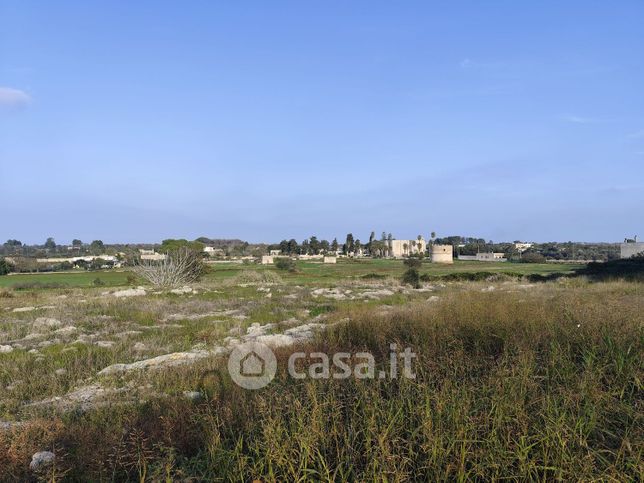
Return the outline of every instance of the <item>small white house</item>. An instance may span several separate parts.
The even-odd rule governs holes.
[[[620,258],[624,259],[632,257],[644,253],[644,242],[639,242],[637,239],[637,235],[632,239],[626,239],[620,246]]]
[[[487,252],[483,253],[477,253],[475,259],[478,261],[506,261],[504,254],[505,253],[495,252]]]
[[[220,256],[224,256],[226,252],[222,249],[209,246],[205,246],[203,250],[208,256],[214,256],[212,257]]]

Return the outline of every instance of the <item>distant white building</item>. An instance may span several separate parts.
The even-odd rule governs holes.
[[[522,253],[529,249],[533,247],[534,243],[530,243],[516,242],[518,243],[514,243],[514,248],[520,253]]]
[[[637,235],[632,239],[625,239],[623,243],[620,244],[620,258],[625,259],[630,258],[636,255],[640,254],[644,254],[644,242],[637,242]]]
[[[430,252],[431,262],[434,263],[453,264],[453,245],[444,245],[432,244],[430,247]]]
[[[476,260],[479,261],[506,261],[504,253],[494,252],[487,252],[483,253],[477,253],[476,256]]]
[[[426,249],[426,241],[421,237],[420,239],[410,240],[402,240],[394,239],[389,241],[389,245],[390,255],[396,258],[400,258],[424,253]]]
[[[483,261],[487,262],[502,261],[507,261],[504,253],[494,252],[486,252],[482,253],[478,253],[475,255],[458,255],[458,259],[464,261]]]
[[[103,254],[105,255],[92,255],[72,257],[41,258],[37,258],[36,262],[40,264],[46,264],[50,265],[52,264],[69,263],[74,266],[78,265],[79,262],[86,263],[91,263],[95,260],[99,260],[110,263],[110,265],[118,268],[122,265],[116,256]],[[107,263],[105,265],[107,268]]]
[[[141,260],[156,261],[164,260],[167,256],[167,255],[158,253],[153,250],[147,249],[139,249],[140,258]]]
[[[223,256],[225,255],[225,251],[223,249],[210,246],[205,246],[203,250],[207,255],[212,256]]]

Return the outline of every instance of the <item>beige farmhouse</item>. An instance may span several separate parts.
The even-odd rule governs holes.
[[[426,241],[421,237],[420,239],[410,240],[400,240],[396,239],[390,240],[389,244],[390,256],[397,258],[401,258],[424,253],[426,249]]]

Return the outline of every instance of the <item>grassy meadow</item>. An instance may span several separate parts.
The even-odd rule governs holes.
[[[289,281],[303,283],[316,283],[326,281],[330,283],[348,278],[375,275],[386,277],[400,277],[404,271],[404,267],[399,260],[381,259],[345,260],[341,259],[336,265],[327,265],[317,262],[298,262],[298,271],[292,274],[287,273],[285,277]],[[69,272],[14,274],[0,278],[0,287],[29,289],[32,284],[37,288],[93,287],[97,278],[107,287],[124,286],[128,284],[127,276],[129,272],[124,270],[88,271],[69,271]],[[569,273],[583,266],[576,264],[529,264],[497,262],[455,261],[454,265],[443,265],[424,262],[421,273],[433,276],[442,276],[454,273],[475,272],[481,271],[497,273],[508,273],[524,275],[536,274],[545,275],[556,273]],[[216,282],[236,275],[252,267],[253,271],[274,270],[273,266],[259,266],[234,263],[210,264],[211,270],[205,277],[206,281]]]
[[[399,284],[404,268],[400,261],[376,260],[333,264],[299,263],[296,273],[280,272],[270,266],[218,264],[194,287],[173,293],[146,286],[133,296],[125,272],[17,275],[0,278],[0,391],[0,481],[304,481],[513,480],[642,481],[644,440],[642,385],[644,291],[641,283],[621,281],[595,282],[580,277],[535,283],[526,278],[532,274],[571,273],[575,265],[460,262],[451,266],[423,265],[420,272],[434,278],[417,290]],[[379,369],[386,369],[391,343],[414,351],[414,379],[292,379],[285,369],[291,352],[371,352]],[[227,372],[225,352],[218,352],[257,334],[278,339],[305,327],[312,336],[292,339],[290,344],[275,346],[279,369],[275,379],[263,389],[251,392],[234,384]],[[38,451],[54,451],[55,464],[40,473],[28,469],[31,456]],[[481,281],[440,279],[451,273],[494,272]],[[15,284],[34,280],[44,284],[16,289]],[[92,283],[98,276],[106,283],[100,287]]]

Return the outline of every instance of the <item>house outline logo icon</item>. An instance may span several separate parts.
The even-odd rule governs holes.
[[[232,350],[228,359],[228,370],[231,377],[235,383],[244,388],[254,390],[263,388],[271,382],[275,375],[277,368],[277,362],[274,354],[268,346],[259,342],[247,342],[237,346]]]
[[[245,376],[260,376],[264,374],[265,368],[265,361],[261,357],[261,356],[254,351],[252,351],[244,356],[240,361],[240,373]]]

